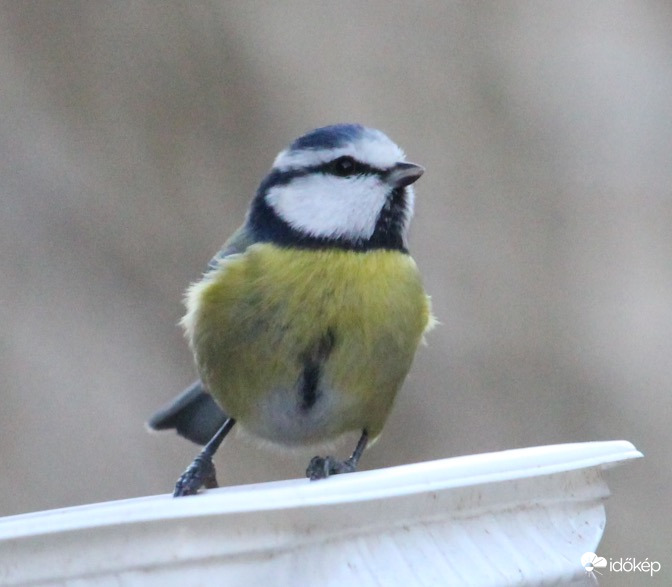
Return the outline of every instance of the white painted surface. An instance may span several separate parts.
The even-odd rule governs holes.
[[[602,472],[608,465],[643,456],[627,441],[613,441],[539,447],[455,458],[351,474],[311,483],[304,479],[211,490],[198,496],[176,499],[164,495],[60,509],[0,519],[0,585],[204,585],[251,586],[338,585],[379,586],[492,585],[591,584],[579,561],[585,551],[596,551],[605,526],[604,500],[609,494]]]

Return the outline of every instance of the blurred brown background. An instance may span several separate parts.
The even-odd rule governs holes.
[[[575,441],[628,439],[646,454],[646,459],[612,471],[607,533],[598,554],[661,561],[663,568],[656,581],[672,582],[670,535],[672,341],[672,5],[666,2],[598,3],[485,2],[456,4],[443,2],[120,2],[43,0],[0,4],[0,464],[1,515],[168,491],[197,448],[172,435],[148,435],[143,426],[149,414],[194,379],[192,360],[178,327],[182,293],[241,220],[251,196],[279,150],[302,132],[331,122],[359,122],[382,129],[428,171],[420,181],[411,244],[442,324],[427,338],[383,437],[362,462],[368,468],[509,448]],[[285,456],[234,438],[227,442],[217,460],[222,485],[301,476],[308,454]],[[626,583],[655,580],[630,575]],[[627,580],[611,575],[603,584]]]

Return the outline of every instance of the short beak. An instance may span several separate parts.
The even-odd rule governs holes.
[[[405,187],[413,183],[418,180],[425,170],[422,166],[416,164],[405,162],[399,162],[388,172],[387,179],[388,183],[397,187]]]

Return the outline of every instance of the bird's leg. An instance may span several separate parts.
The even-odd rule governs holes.
[[[305,474],[311,481],[326,478],[332,475],[352,472],[356,471],[359,460],[368,443],[368,432],[364,430],[352,454],[348,459],[341,461],[331,456],[323,457],[315,456],[310,462]]]
[[[180,477],[175,486],[173,497],[178,497],[196,494],[201,487],[209,489],[218,487],[215,468],[211,459],[235,423],[234,418],[228,418],[191,464]]]

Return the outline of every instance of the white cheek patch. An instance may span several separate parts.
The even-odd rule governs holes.
[[[266,196],[266,201],[282,219],[295,229],[315,237],[334,238],[344,237],[353,240],[367,240],[373,235],[379,214],[386,200],[388,187],[375,175],[344,177],[338,177],[327,174],[314,174],[308,176],[296,178],[288,184],[271,188]]]

